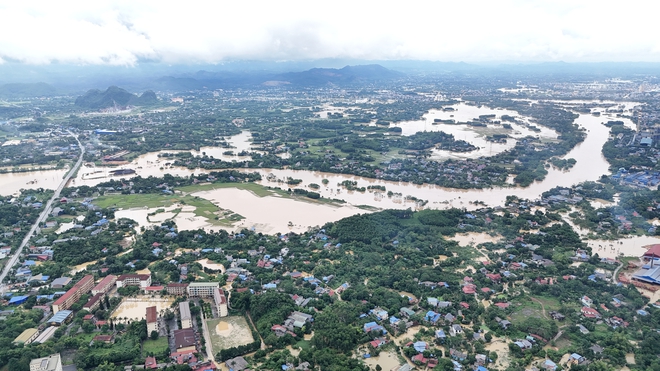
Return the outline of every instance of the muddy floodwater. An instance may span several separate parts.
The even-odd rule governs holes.
[[[624,238],[616,240],[585,240],[592,249],[592,254],[597,254],[601,257],[616,258],[622,255],[625,256],[642,256],[646,251],[645,245],[646,246],[660,243],[660,238],[653,236],[636,236],[628,238]]]
[[[146,318],[146,308],[152,306],[156,306],[158,312],[165,309],[169,308],[174,301],[174,298],[153,298],[149,296],[139,296],[135,298],[125,298],[113,313],[112,312],[111,318],[119,320],[129,319],[132,320],[140,320]]]
[[[145,208],[134,208],[119,210],[115,212],[115,218],[128,218],[137,222],[139,226],[159,225],[163,222],[170,219],[174,221],[179,229],[186,230],[204,229],[209,230],[213,225],[209,223],[208,219],[194,214],[195,206],[175,204],[167,207]],[[153,213],[160,209],[165,211],[159,212],[154,215],[148,215]],[[215,229],[218,230],[217,226]]]
[[[10,195],[18,193],[22,189],[35,189],[39,188],[50,189],[55,189],[59,186],[69,169],[36,171],[15,173],[8,173],[0,174],[0,183],[2,186],[0,189],[0,194],[5,195]]]
[[[267,233],[286,232],[290,231],[299,232],[305,232],[309,226],[322,225],[329,221],[335,221],[353,215],[366,212],[351,205],[343,206],[333,206],[328,204],[303,201],[275,196],[259,197],[249,191],[233,188],[223,188],[193,193],[192,195],[209,200],[221,208],[231,210],[246,218],[235,225],[237,229],[248,228],[260,232]]]
[[[475,246],[480,244],[489,242],[493,243],[497,243],[502,237],[498,236],[493,237],[487,233],[463,233],[457,234],[452,237],[448,237],[448,239],[456,241],[461,247],[465,247],[471,245]]]
[[[619,120],[629,127],[635,127],[631,120],[608,111],[609,108],[621,108],[626,116],[637,103],[631,102],[605,102],[563,101],[558,103],[570,109],[584,103],[599,103],[600,107],[592,110],[601,116],[580,113],[574,122],[586,132],[586,139],[562,158],[574,158],[577,162],[573,168],[564,171],[551,168],[543,181],[535,182],[528,187],[496,187],[489,189],[451,189],[428,184],[418,185],[406,182],[393,182],[350,175],[286,169],[239,169],[248,172],[257,172],[262,175],[261,185],[285,189],[298,188],[310,190],[309,183],[323,184],[320,189],[313,189],[325,198],[343,200],[347,203],[340,206],[306,202],[274,196],[259,197],[248,191],[229,188],[198,192],[193,195],[208,199],[223,209],[228,209],[246,218],[230,226],[215,226],[186,206],[175,216],[173,207],[147,221],[147,215],[153,209],[134,209],[117,211],[117,217],[126,217],[136,220],[141,225],[157,224],[172,217],[180,229],[197,229],[216,230],[223,228],[232,231],[248,228],[265,233],[305,232],[308,227],[323,224],[356,214],[385,208],[440,209],[455,207],[473,209],[481,207],[475,200],[491,206],[503,205],[507,195],[514,194],[520,198],[538,199],[543,192],[558,186],[568,187],[579,182],[598,180],[602,174],[609,174],[609,165],[602,155],[602,147],[609,137],[609,129],[603,124],[610,120]],[[505,114],[516,117],[519,123],[512,125],[505,147],[513,145],[517,139],[529,134],[547,140],[555,140],[557,133],[511,111],[473,106],[462,103],[454,106],[455,111],[430,110],[421,120],[401,122],[393,124],[402,128],[404,136],[423,130],[443,130],[480,147],[479,155],[488,156],[504,149],[483,140],[483,128],[439,123],[434,124],[435,119],[451,119],[461,122],[473,121],[481,115],[495,115],[494,120]],[[137,175],[144,177],[168,174],[183,176],[208,172],[202,169],[193,170],[172,166],[173,158],[158,157],[164,153],[173,153],[177,151],[160,151],[139,156],[124,167],[135,170]],[[33,187],[55,188],[67,170],[54,170],[29,173],[0,174],[0,182],[7,185],[0,192],[13,193],[22,188],[29,188],[27,182],[34,181]],[[241,160],[237,153],[243,150],[252,151],[251,133],[244,131],[226,140],[234,154],[224,154],[229,148],[205,147],[200,151],[186,151],[198,155],[205,155],[217,158]],[[70,185],[95,185],[109,179],[102,172],[94,174],[97,170],[86,168]],[[622,254],[635,255],[640,251],[636,239],[624,242],[625,246],[615,250],[602,251],[601,257]],[[356,181],[358,187],[377,185],[385,187],[386,191],[360,192],[347,190],[337,185],[345,180]],[[303,180],[297,187],[291,187],[285,183],[288,177]],[[489,122],[487,130],[505,130]],[[423,206],[407,196],[427,201]],[[529,125],[541,130],[530,133]],[[602,200],[596,200],[595,205],[606,205]],[[394,192],[390,197],[386,196],[388,191]],[[476,238],[474,244],[481,243]],[[465,154],[453,154],[458,157]]]
[[[440,131],[454,135],[455,139],[466,141],[479,148],[473,151],[461,153],[443,150],[433,149],[431,158],[440,160],[451,158],[456,159],[475,158],[493,156],[514,147],[518,139],[530,136],[546,139],[556,139],[559,135],[553,130],[537,124],[531,124],[528,118],[521,116],[515,111],[489,108],[485,106],[476,106],[461,103],[450,106],[454,111],[446,111],[434,109],[423,115],[421,120],[399,122],[391,125],[402,129],[402,136],[408,136],[423,131]],[[481,115],[493,115],[492,121],[501,120],[502,114],[514,117],[523,124],[508,122],[512,129],[506,129],[502,125],[490,122],[478,127],[466,125],[470,122],[478,122]],[[486,140],[486,136],[494,134],[505,134],[510,137],[501,143],[495,143]],[[455,120],[453,124],[437,122],[434,120]],[[541,131],[536,132],[530,129],[527,125],[531,125]]]

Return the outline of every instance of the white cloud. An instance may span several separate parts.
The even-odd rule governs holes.
[[[653,6],[643,1],[616,2],[584,0],[544,0],[402,1],[393,3],[370,1],[242,1],[238,2],[189,0],[176,2],[150,0],[105,2],[83,1],[15,1],[0,4],[0,61],[16,60],[27,63],[40,64],[56,61],[67,63],[131,65],[144,59],[175,63],[218,62],[241,59],[285,60],[327,58],[388,59],[418,59],[452,61],[660,61],[660,52],[654,29]]]

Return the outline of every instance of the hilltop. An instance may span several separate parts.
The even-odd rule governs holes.
[[[75,102],[75,105],[82,108],[91,109],[102,109],[112,107],[116,107],[123,108],[129,106],[147,106],[157,103],[158,99],[153,91],[146,91],[140,96],[136,95],[116,86],[112,86],[104,91],[96,89],[89,90],[83,95],[78,97]]]

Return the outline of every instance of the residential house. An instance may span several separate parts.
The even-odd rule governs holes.
[[[569,358],[567,362],[568,365],[574,365],[572,364],[582,365],[588,362],[586,358],[576,353],[572,353],[569,357]]]
[[[458,361],[464,361],[466,358],[467,360],[467,353],[463,352],[460,351],[453,348],[451,348],[450,351],[450,357]]]
[[[558,312],[554,311],[550,311],[549,313],[552,319],[553,318],[554,320],[563,321],[565,318],[566,317],[562,314]]]
[[[454,324],[450,326],[449,335],[453,337],[458,335],[463,334],[463,330],[461,325],[458,324]]]
[[[581,308],[581,312],[585,317],[590,318],[599,318],[601,317],[598,311],[592,308],[586,307],[586,306]]]
[[[530,341],[526,339],[524,339],[516,341],[513,343],[520,347],[521,350],[526,350],[531,349],[533,345]]]

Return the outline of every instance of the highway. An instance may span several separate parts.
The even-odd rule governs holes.
[[[45,205],[41,213],[23,240],[18,248],[10,258],[2,271],[0,275],[0,282],[3,282],[8,273],[17,262],[24,248],[37,230],[40,224],[46,220],[51,211],[54,200],[58,199],[61,192],[71,178],[81,166],[85,150],[78,138],[79,137],[68,130],[69,135],[75,138],[81,151],[78,161],[74,165],[63,179],[53,195]],[[0,294],[4,295],[7,288],[4,283],[0,285]]]

